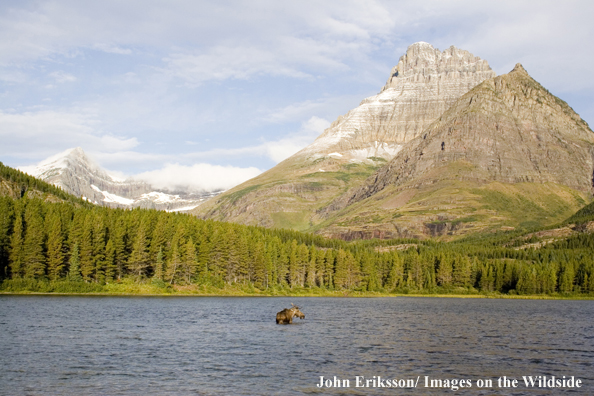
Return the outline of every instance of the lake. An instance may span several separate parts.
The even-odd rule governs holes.
[[[274,395],[341,394],[439,395],[446,394],[501,395],[594,394],[594,301],[431,298],[275,298],[243,297],[123,297],[34,296],[0,296],[0,395]],[[275,325],[275,313],[293,302],[306,314],[305,320],[295,319],[293,325]],[[551,386],[557,382],[563,388],[546,388],[547,380]],[[522,376],[534,384],[527,386]],[[538,388],[538,378],[545,384]],[[317,387],[321,383],[332,387]],[[461,385],[466,387],[453,393]]]

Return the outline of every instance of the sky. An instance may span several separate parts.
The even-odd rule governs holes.
[[[335,119],[358,105],[364,98],[377,94],[388,78],[391,69],[410,44],[423,40],[442,50],[454,45],[488,61],[497,74],[507,73],[520,61],[533,78],[565,101],[590,124],[594,123],[594,24],[594,1],[421,1],[251,1],[151,0],[53,1],[3,0],[0,4],[0,161],[15,168],[33,164],[72,147],[80,147],[101,166],[116,175],[140,177],[162,188],[227,189],[270,168],[312,142]]]

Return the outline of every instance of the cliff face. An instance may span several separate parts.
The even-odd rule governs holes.
[[[422,191],[431,191],[433,199],[417,202],[417,208],[424,208],[425,222],[408,228],[417,228],[416,232],[426,233],[427,224],[442,222],[443,229],[436,233],[457,233],[450,225],[463,216],[469,216],[471,211],[461,210],[460,201],[455,205],[450,204],[464,196],[461,192],[470,185],[477,188],[491,184],[500,186],[498,192],[504,194],[505,186],[514,191],[512,196],[521,196],[523,187],[536,188],[550,187],[547,194],[559,204],[565,214],[590,197],[593,192],[594,152],[594,134],[585,122],[564,102],[551,94],[528,75],[519,63],[511,73],[485,81],[464,95],[419,136],[404,147],[393,160],[367,180],[362,186],[345,194],[322,211],[331,221],[335,234],[352,232],[352,228],[365,227],[365,219],[358,224],[351,222],[351,230],[336,226],[338,219],[368,210],[376,202],[400,196],[405,192],[412,197]],[[394,214],[406,214],[405,206],[413,201],[411,197],[395,207],[383,207]],[[541,204],[540,219],[537,214],[532,221],[539,222],[555,215]],[[387,228],[397,229],[404,219],[384,222]],[[451,198],[446,191],[453,185],[458,185],[459,196]],[[439,209],[429,216],[428,202]],[[501,215],[491,217],[499,224],[506,223]],[[471,193],[478,195],[485,193],[479,189]],[[476,210],[478,205],[469,205],[468,209]],[[471,226],[474,221],[468,220],[464,226]],[[443,204],[450,200],[449,208]],[[467,197],[467,203],[473,199]]]
[[[411,45],[392,70],[386,84],[378,95],[363,100],[359,106],[338,119],[311,145],[300,153],[315,159],[330,155],[345,160],[363,161],[370,157],[380,157],[390,159],[399,151],[404,144],[418,136],[424,129],[447,109],[462,95],[484,80],[495,76],[487,62],[464,50],[460,50],[453,46],[442,52],[427,43],[421,42]]]
[[[442,52],[425,43],[420,42],[411,45],[392,70],[387,83],[378,95],[363,100],[359,106],[338,119],[308,147],[259,176],[201,205],[193,213],[201,217],[246,224],[292,228],[307,230],[322,221],[317,211],[351,188],[358,186],[378,168],[395,156],[402,147],[416,137],[462,95],[482,81],[495,76],[487,62],[463,50],[451,47]]]

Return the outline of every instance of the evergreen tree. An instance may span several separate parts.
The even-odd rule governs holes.
[[[0,280],[9,277],[8,269],[9,271],[10,241],[10,237],[13,221],[14,223],[14,212],[13,201],[7,197],[0,197]]]
[[[95,269],[93,253],[93,216],[91,212],[88,212],[84,220],[83,231],[78,242],[80,253],[80,269],[84,282],[91,282]]]
[[[438,261],[437,280],[438,285],[446,287],[450,286],[452,283],[453,273],[453,269],[452,262],[442,254],[438,257]]]
[[[181,264],[182,263],[181,258],[179,251],[178,241],[174,241],[172,244],[172,252],[171,257],[167,263],[166,278],[172,285],[177,279]]]
[[[298,284],[299,280],[299,273],[298,250],[298,245],[297,240],[293,239],[289,248],[288,254],[289,280],[289,284],[292,288]]]
[[[312,245],[309,250],[309,257],[310,255],[309,263],[307,269],[307,276],[306,283],[307,287],[311,288],[316,286],[316,266],[318,253],[314,246]]]
[[[198,263],[197,260],[196,249],[192,237],[190,237],[187,241],[181,268],[182,274],[183,279],[186,284],[191,284],[193,278],[197,272]]]
[[[138,282],[146,275],[149,264],[148,243],[146,235],[145,227],[141,225],[136,235],[132,250],[128,260],[128,267],[131,272],[136,278]]]
[[[22,201],[18,201],[15,205],[15,219],[13,227],[13,231],[10,240],[9,266],[12,279],[22,278],[24,274],[24,262],[23,239],[24,229],[22,211],[23,213],[23,208]]]
[[[69,280],[82,283],[83,279],[80,272],[80,260],[78,244],[75,243],[71,252],[69,263]]]
[[[23,254],[24,278],[42,278],[45,274],[46,265],[44,251],[44,224],[41,212],[41,202],[35,198],[28,201],[25,210],[25,235],[23,243]]]
[[[332,250],[328,249],[325,256],[326,270],[325,269],[327,286],[330,290],[335,288],[335,275],[334,277],[335,271],[335,256]]]
[[[52,280],[57,280],[62,276],[62,272],[65,265],[65,256],[64,251],[61,218],[58,213],[52,213],[51,215],[46,217],[46,229],[48,230],[47,241],[47,261],[48,277]]]
[[[106,277],[106,229],[103,217],[101,213],[96,212],[92,217],[93,223],[93,229],[92,233],[93,241],[92,245],[93,247],[93,256],[92,258],[94,270],[94,278],[97,283],[105,283]]]
[[[387,290],[394,290],[400,287],[404,286],[403,280],[404,278],[404,261],[402,257],[396,252],[391,253],[391,259],[390,261],[391,265],[390,270],[386,284]]]
[[[457,256],[455,261],[453,264],[453,276],[452,281],[455,286],[460,286],[465,287],[470,286],[471,274],[471,262],[468,256],[462,255],[461,256]]]
[[[569,293],[573,291],[574,286],[573,281],[574,283],[574,269],[573,262],[562,263],[561,269],[561,273],[559,277],[559,291],[562,293]]]
[[[115,258],[115,247],[112,238],[109,238],[105,246],[105,283],[109,283],[113,281],[116,275],[117,269]]]
[[[255,286],[261,289],[265,289],[268,288],[268,277],[267,258],[265,250],[264,244],[261,240],[256,242],[255,243],[252,256],[254,270],[254,279],[253,279]]]
[[[164,261],[163,256],[163,250],[161,246],[158,252],[156,259],[154,275],[153,274],[153,279],[162,280],[163,280]]]

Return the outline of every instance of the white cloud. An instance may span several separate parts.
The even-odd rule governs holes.
[[[442,49],[455,45],[487,60],[498,73],[508,72],[516,62],[522,62],[531,75],[554,93],[569,93],[584,103],[569,103],[592,123],[594,76],[590,70],[594,57],[587,44],[594,39],[594,26],[590,21],[594,8],[592,1],[568,0],[563,7],[550,0],[535,3],[508,0],[479,2],[470,0],[399,2],[346,0],[283,2],[268,0],[248,3],[237,0],[225,2],[181,0],[174,2],[147,2],[143,0],[88,2],[57,0],[46,2],[25,0],[0,6],[0,107],[0,155],[37,160],[69,147],[84,146],[109,166],[151,169],[155,163],[181,163],[222,161],[247,158],[261,168],[270,161],[256,162],[257,157],[278,162],[313,141],[322,125],[354,107],[369,91],[378,92],[389,71],[410,43],[422,40]],[[236,136],[245,142],[243,147],[228,148]],[[297,122],[303,123],[299,132],[290,126]],[[167,145],[167,154],[158,151]]]
[[[205,81],[213,80],[244,79],[257,74],[282,75],[304,78],[311,76],[279,62],[274,52],[256,48],[230,47],[219,47],[211,50],[207,53],[195,55],[186,53],[173,54],[163,60],[168,64],[164,72],[169,75],[183,79],[194,84],[199,84]]]
[[[190,166],[186,166],[175,163],[174,164],[168,163],[161,169],[141,173],[134,176],[134,178],[146,181],[156,188],[162,189],[175,190],[179,188],[187,188],[198,191],[203,190],[208,191],[229,189],[260,174],[262,171],[254,167],[243,168],[230,166],[221,166],[204,163],[197,164]]]
[[[2,143],[0,147],[0,156],[10,156],[20,152],[22,157],[27,158],[44,157],[54,154],[67,148],[80,146],[91,147],[95,150],[112,152],[130,149],[139,145],[136,137],[126,138],[112,135],[103,132],[99,129],[100,125],[94,116],[80,111],[61,112],[48,110],[41,110],[21,113],[0,111],[0,139]]]
[[[74,75],[70,74],[61,71],[57,71],[49,74],[50,77],[54,78],[56,82],[61,83],[69,82],[73,82],[77,81],[77,79]]]
[[[97,43],[93,45],[93,48],[104,52],[109,53],[124,55],[128,55],[132,54],[132,50],[128,48],[123,48],[119,46],[110,44],[102,43]]]
[[[189,153],[180,156],[189,160],[206,159],[210,158],[257,157],[266,157],[277,163],[287,158],[296,153],[310,144],[330,125],[330,122],[322,118],[314,116],[303,123],[299,131],[289,134],[277,140],[271,140],[263,141],[259,144],[237,148],[217,148],[206,151]]]
[[[330,122],[324,119],[314,116],[302,124],[302,128],[298,133],[292,134],[284,138],[277,141],[267,142],[263,144],[265,150],[268,157],[278,163],[291,156],[313,142],[324,130],[330,126]]]

